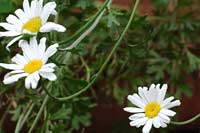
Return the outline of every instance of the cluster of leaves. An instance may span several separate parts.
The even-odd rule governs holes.
[[[132,24],[130,29],[123,43],[114,56],[103,78],[107,76],[105,83],[108,94],[113,95],[122,105],[124,102],[124,97],[128,94],[133,93],[137,88],[140,85],[155,83],[168,83],[170,86],[170,93],[175,94],[176,98],[181,98],[181,93],[191,98],[192,94],[191,85],[187,81],[187,77],[190,75],[197,78],[199,69],[198,46],[199,41],[198,33],[200,27],[198,13],[199,13],[198,8],[194,6],[200,3],[197,1],[189,1],[185,0],[181,1],[174,1],[174,3],[170,3],[166,0],[156,1],[152,0],[153,10],[153,16],[137,16]],[[121,26],[116,26],[119,31],[127,20],[128,17],[121,16],[117,16],[117,19]],[[101,52],[106,49],[102,45],[98,47],[103,47]],[[112,43],[110,43],[110,48],[112,47]],[[108,43],[107,39],[105,43]]]
[[[173,93],[179,99],[182,93],[188,96],[192,96],[191,86],[186,82],[186,78],[190,73],[197,77],[200,61],[197,54],[199,40],[198,33],[200,27],[198,15],[199,10],[193,6],[200,3],[196,0],[174,0],[172,4],[167,0],[151,0],[153,7],[153,16],[138,15],[132,24],[122,43],[115,54],[104,72],[96,83],[87,93],[65,102],[59,102],[49,98],[42,115],[38,124],[42,128],[37,128],[38,132],[43,132],[47,131],[60,132],[64,131],[70,133],[76,130],[81,131],[81,128],[90,125],[91,109],[98,105],[92,101],[96,98],[105,99],[111,96],[121,105],[125,103],[125,97],[136,90],[139,85],[155,83],[168,83],[170,86],[170,93]],[[74,94],[86,85],[93,77],[91,76],[97,72],[113,46],[114,42],[118,39],[121,32],[124,28],[130,15],[128,10],[117,8],[109,8],[94,31],[80,43],[77,47],[70,51],[59,52],[50,60],[58,66],[56,72],[58,79],[55,83],[50,83],[44,80],[40,82],[40,87],[36,90],[26,90],[24,87],[24,81],[22,80],[16,84],[5,86],[1,83],[0,88],[1,107],[5,106],[9,107],[8,111],[12,116],[12,120],[16,122],[32,103],[34,107],[30,116],[28,117],[26,126],[23,130],[29,129],[33,122],[42,104],[46,100],[46,95],[43,88],[49,89],[54,96],[63,97]],[[98,9],[100,4],[96,1],[92,0],[55,0],[58,5],[57,9],[59,12],[59,22],[66,26],[68,30],[67,33],[58,36],[56,32],[45,35],[50,39],[49,44],[68,38],[79,29],[84,24],[89,20]],[[0,0],[0,11],[1,21],[5,20],[6,16],[17,8],[21,6],[22,0]],[[2,62],[10,62],[11,57],[16,53],[9,53],[3,50],[8,40],[3,38],[0,47],[0,57]],[[125,126],[117,126],[112,132],[130,131],[122,129],[127,127],[127,122]],[[1,80],[5,72],[1,68]],[[63,47],[68,46],[71,42],[64,44]],[[14,45],[13,49],[18,50]],[[43,0],[46,2],[51,0]]]

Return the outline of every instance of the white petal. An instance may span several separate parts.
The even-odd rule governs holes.
[[[31,17],[32,17],[31,14],[29,2],[28,0],[24,0],[23,5],[24,12],[26,13],[26,16]]]
[[[15,70],[13,71],[12,71],[6,74],[4,77],[7,77],[5,78],[12,76],[10,75],[15,74],[24,73],[24,70]]]
[[[145,124],[147,122],[148,118],[146,117],[142,117],[144,118],[140,118],[130,122],[130,126],[135,126],[140,127],[140,126]]]
[[[143,133],[149,133],[152,127],[153,119],[149,119],[145,125],[142,130]]]
[[[37,6],[38,0],[33,0],[31,3],[31,9],[30,7],[32,15],[35,16],[36,16],[37,8]]]
[[[143,87],[143,92],[145,96],[145,97],[149,103],[150,101],[151,103],[151,98],[149,94],[148,88],[147,87]]]
[[[27,78],[25,80],[25,86],[28,90],[29,88],[30,90],[31,84],[32,75],[31,75],[27,76]]]
[[[164,121],[160,120],[160,123],[162,128],[166,128],[167,126],[167,125]]]
[[[52,14],[53,14],[55,10],[54,10],[56,7],[56,3],[54,2],[48,2],[48,3],[44,5],[43,10],[41,14],[41,17],[43,21],[43,24],[46,23],[46,22],[48,19],[51,13]]]
[[[136,94],[132,95],[129,95],[128,98],[129,102],[130,101],[135,105],[141,108],[144,108],[145,106],[145,105],[140,97]]]
[[[45,53],[42,60],[44,64],[47,62],[48,58],[55,54],[57,52],[58,44],[53,44],[55,45],[51,45],[50,48],[49,46]]]
[[[57,11],[54,9],[51,14],[55,16],[56,14],[57,16]]]
[[[161,126],[159,117],[155,117],[153,120],[153,124],[155,128],[159,128]]]
[[[40,78],[37,72],[36,72],[32,74],[27,77],[25,81],[25,87],[28,89],[33,88],[31,89],[36,89],[38,84],[38,82]]]
[[[43,64],[43,68],[53,68],[57,66],[53,63],[49,63],[44,65]]]
[[[13,15],[9,15],[6,19],[8,23],[12,24],[18,27],[18,28],[22,28],[23,24],[17,17]]]
[[[31,87],[32,89],[36,89],[38,84],[39,83],[34,80],[31,80]]]
[[[37,12],[35,13],[39,16],[42,12],[43,6],[43,0],[39,0],[37,7]]]
[[[168,86],[167,88],[167,84],[164,84],[159,92],[157,99],[157,100],[160,104],[164,99],[167,91]]]
[[[170,118],[168,116],[161,113],[159,113],[159,116],[162,121],[166,123],[169,123],[170,122]]]
[[[144,103],[147,104],[148,103],[148,99],[146,97],[144,93],[148,90],[144,90],[142,87],[138,87],[138,92]]]
[[[34,72],[36,73],[33,73],[34,80],[38,82],[40,79],[39,73],[38,72]]]
[[[137,125],[135,126],[138,128],[141,126],[145,125],[148,120],[147,116],[146,118],[147,118],[146,122],[145,120],[140,123]]]
[[[35,58],[33,54],[32,55],[32,50],[30,46],[26,40],[21,40],[19,43],[19,47],[21,47],[23,52],[23,54],[26,59],[27,60],[31,60]]]
[[[176,106],[180,106],[181,104],[180,100],[175,100],[177,101],[174,101],[170,103],[163,107],[168,109],[171,108],[172,108]]]
[[[32,53],[34,59],[35,58],[40,59],[42,57],[39,57],[39,51],[37,42],[36,37],[37,36],[35,36],[31,38],[30,41],[29,45]]]
[[[143,113],[136,113],[138,114],[134,114],[129,117],[130,121],[131,119],[132,121],[142,117],[145,117],[145,114]]]
[[[42,68],[38,71],[46,73],[51,73],[55,71],[54,69],[50,68]]]
[[[15,31],[16,32],[15,26],[11,24],[7,23],[0,23],[0,26],[4,28],[6,30],[11,31]]]
[[[132,107],[128,107],[124,108],[124,111],[132,113],[140,113],[144,112],[144,109]]]
[[[15,13],[20,20],[24,23],[26,23],[27,20],[28,22],[28,19],[26,15],[22,9],[17,9],[15,12]]]
[[[156,84],[155,88],[158,90],[160,90],[160,84]]]
[[[4,79],[11,77],[13,74],[20,74],[25,72],[22,70],[15,70],[13,71],[12,71],[8,73],[4,76]]]
[[[66,28],[64,26],[51,22],[47,22],[47,23],[43,25],[40,29],[40,32],[49,32],[53,31],[64,32],[66,31]]]
[[[14,44],[14,43],[22,38],[22,36],[17,36],[19,37],[16,37],[7,44],[6,48],[9,52],[9,47]]]
[[[173,116],[177,113],[171,110],[166,109],[162,109],[160,112],[168,116],[174,117]]]
[[[16,82],[21,78],[27,76],[27,74],[25,73],[21,73],[23,74],[18,74],[8,77],[4,78],[3,83],[6,84],[10,84]]]
[[[57,52],[58,44],[54,44],[49,47],[47,49],[45,53],[45,56],[49,57],[48,58],[52,56]]]
[[[39,56],[42,58],[44,56],[46,47],[46,38],[44,36],[40,41],[38,48],[39,52]]]
[[[10,64],[0,63],[0,66],[7,69],[12,70],[21,70],[25,67],[22,65],[14,64]]]
[[[159,117],[161,126],[163,128],[167,127],[167,123],[170,123],[161,117]]]
[[[24,58],[25,57],[19,54],[18,54],[16,55],[12,58],[12,62],[13,62],[19,65],[24,65],[28,63],[26,59]]]
[[[40,72],[39,73],[42,77],[47,79],[51,81],[55,81],[57,78],[55,74],[54,73],[50,73]]]
[[[156,98],[157,92],[155,88],[156,87],[155,84],[151,84],[150,88],[149,86],[149,91],[148,92],[150,101],[152,102],[156,101]]]
[[[20,35],[20,33],[11,31],[7,31],[5,32],[0,32],[0,37],[11,37]]]
[[[171,97],[170,97],[166,99],[162,102],[161,101],[161,106],[162,108],[170,103],[174,98],[172,95]]]
[[[36,78],[34,74],[33,73],[31,83],[31,87],[32,89],[36,89],[38,84],[38,81],[36,81],[37,76]]]

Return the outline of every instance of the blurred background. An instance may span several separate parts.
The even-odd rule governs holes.
[[[137,15],[123,41],[104,72],[92,88],[80,97],[71,101],[76,103],[72,105],[67,104],[68,113],[61,104],[57,105],[52,105],[52,108],[56,106],[62,106],[64,110],[60,112],[53,110],[54,115],[62,114],[62,116],[56,116],[54,121],[62,123],[60,126],[52,127],[53,132],[63,132],[68,128],[73,133],[118,133],[141,132],[141,129],[130,127],[128,117],[130,114],[123,111],[123,107],[132,106],[126,99],[127,95],[137,92],[138,86],[150,86],[151,83],[158,83],[162,84],[167,83],[169,87],[167,96],[172,95],[181,100],[181,106],[175,109],[177,114],[173,121],[183,121],[191,118],[200,112],[200,74],[199,70],[200,66],[200,33],[200,0],[141,0],[138,9]],[[112,8],[105,14],[97,28],[85,39],[81,43],[72,53],[71,61],[67,63],[65,82],[69,92],[65,94],[76,92],[75,88],[79,89],[88,82],[86,78],[87,74],[91,75],[95,73],[107,56],[128,21],[133,4],[133,0],[114,0]],[[68,31],[63,35],[58,37],[59,40],[70,36],[82,26],[97,10],[102,4],[103,0],[55,0],[58,5],[57,9],[59,12],[59,22],[67,27]],[[23,86],[23,82],[12,86],[4,86],[1,81],[0,87],[1,109],[0,107],[1,125],[2,131],[9,133],[13,132],[20,113],[24,107],[25,99],[31,99],[30,93],[25,92],[23,88],[16,90],[11,88],[19,88]],[[188,133],[200,133],[200,119],[188,125],[178,126],[169,125],[167,129],[153,130],[152,132],[156,132],[166,133],[164,132],[175,133],[181,132]],[[1,21],[5,21],[6,16],[14,11],[21,6],[22,0],[0,0],[0,15]],[[0,56],[1,62],[8,62],[12,56],[8,52],[4,50],[8,39],[1,39],[0,52]],[[20,50],[16,47],[11,48],[16,52],[10,53],[13,55]],[[4,69],[0,69],[2,80],[5,73]],[[9,105],[9,114],[3,115]],[[66,117],[67,123],[59,119]],[[26,126],[22,132],[27,132]]]

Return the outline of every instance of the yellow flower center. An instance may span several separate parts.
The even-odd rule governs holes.
[[[24,71],[27,73],[31,74],[38,70],[42,67],[42,61],[40,60],[33,60],[31,61],[27,64],[24,66]]]
[[[148,103],[145,108],[145,113],[146,117],[151,118],[153,118],[157,116],[160,111],[161,107],[160,106],[157,102],[150,102],[152,103]]]
[[[33,33],[38,32],[40,29],[42,25],[42,21],[40,17],[35,17],[33,18],[28,21],[23,25],[22,30],[26,29],[27,30]]]

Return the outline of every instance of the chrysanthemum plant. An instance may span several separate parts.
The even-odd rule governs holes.
[[[91,35],[94,30],[103,18],[109,20],[106,24],[108,28],[115,30],[120,24],[117,20],[115,15],[122,15],[124,14],[111,9],[112,0],[106,0],[100,7],[96,13],[91,15],[85,24],[79,28],[75,24],[77,31],[73,34],[67,33],[65,26],[70,28],[73,24],[67,23],[61,26],[59,18],[63,10],[71,4],[85,8],[91,2],[85,3],[81,1],[76,3],[69,0],[63,1],[53,1],[49,2],[41,0],[23,0],[22,7],[16,10],[6,18],[6,22],[1,22],[0,25],[3,29],[0,33],[0,37],[9,37],[11,40],[5,40],[6,46],[2,48],[4,53],[9,54],[9,59],[5,58],[1,61],[0,66],[8,70],[3,79],[4,88],[1,92],[7,100],[7,108],[0,122],[1,126],[8,112],[13,114],[12,120],[17,121],[15,129],[16,133],[23,131],[31,133],[32,132],[71,132],[80,129],[80,125],[86,126],[90,125],[90,117],[89,110],[96,105],[91,103],[90,97],[84,96],[83,93],[90,89],[100,76],[109,63],[133,22],[137,22],[138,20],[133,21],[140,1],[136,0],[129,18],[121,33],[117,31],[117,35],[111,35],[115,42],[105,61],[101,59],[99,67],[98,63],[92,65],[99,69],[96,71],[91,71],[89,66],[82,56],[84,52],[83,48],[88,46],[79,46],[81,42]],[[165,98],[167,90],[167,85],[160,86],[160,84],[154,85],[153,83],[149,88],[145,87],[138,87],[138,94],[129,95],[128,100],[137,107],[126,107],[124,110],[134,114],[129,117],[131,121],[129,126],[137,127],[144,126],[142,132],[146,133],[150,132],[152,126],[156,128],[165,128],[169,124],[174,124],[178,125],[187,124],[197,119],[199,115],[187,121],[181,122],[172,122],[170,118],[177,113],[169,109],[180,105],[180,100],[172,101],[174,97]],[[74,66],[75,75],[68,67],[69,64],[73,64],[72,58],[80,58],[82,65],[78,71]],[[72,76],[81,77],[77,73],[85,67],[86,72],[86,79],[77,80]],[[99,38],[104,38],[104,35],[98,34]],[[98,38],[93,38],[93,41],[98,41]],[[97,48],[90,53],[94,55],[94,53]],[[72,15],[70,19],[76,19]],[[52,15],[56,18],[51,19]],[[72,13],[76,14],[76,10]],[[57,6],[56,2],[58,2],[58,8]],[[14,1],[17,3],[20,1]]]

